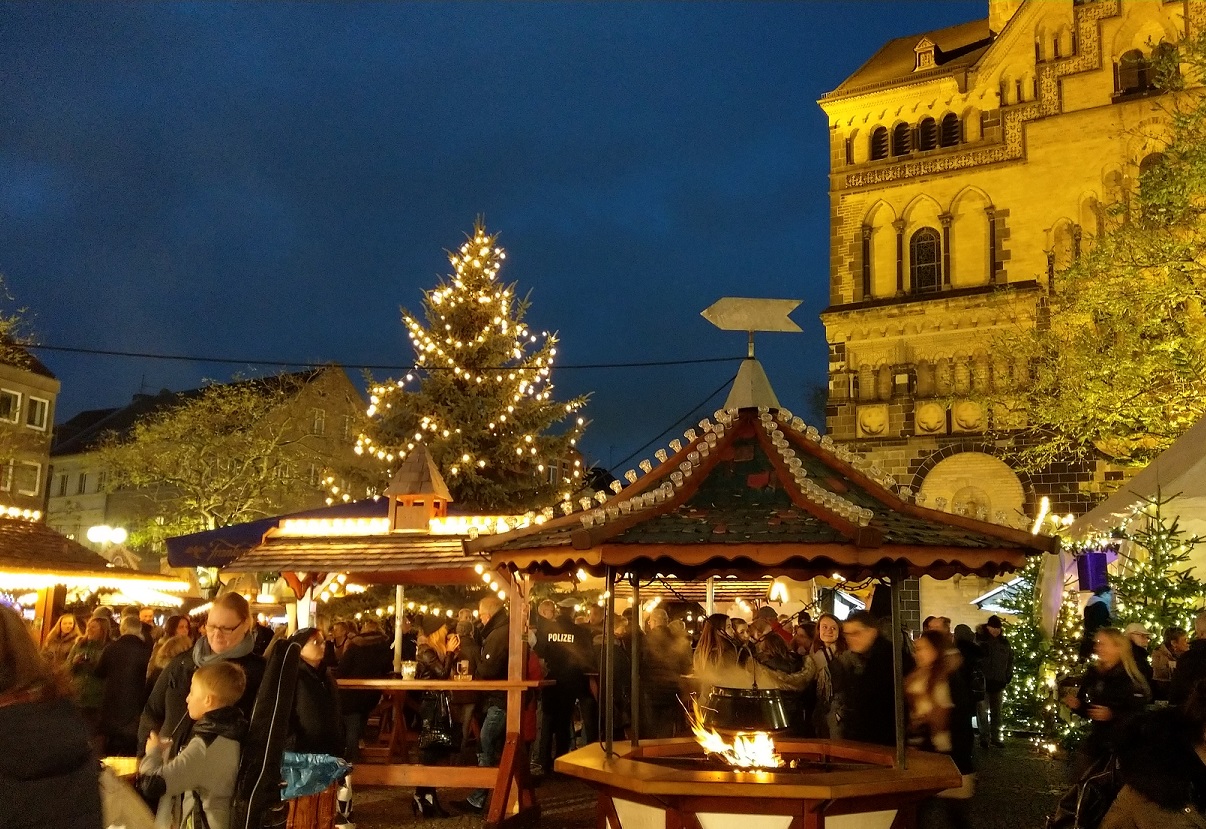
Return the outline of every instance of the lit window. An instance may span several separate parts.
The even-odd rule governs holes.
[[[20,393],[4,389],[0,389],[0,420],[17,423],[19,417],[20,405]]]
[[[325,434],[325,410],[320,408],[315,408],[310,410],[310,434],[320,436]]]
[[[50,404],[48,400],[37,398],[30,396],[28,408],[27,406],[26,425],[29,427],[37,430],[44,431],[48,428]]]
[[[57,481],[57,497],[64,497],[67,495],[68,487],[69,475],[65,474],[59,474]]]
[[[76,494],[78,495],[82,495],[86,494],[87,487],[88,473],[86,472],[80,472],[78,480]]]

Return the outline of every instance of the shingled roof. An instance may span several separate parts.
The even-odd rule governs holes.
[[[120,584],[124,582],[153,582],[160,586],[165,582],[173,581],[169,577],[113,566],[105,559],[93,551],[55,531],[41,522],[14,518],[0,518],[0,570],[13,574],[62,576],[78,579],[93,579],[102,584]],[[180,582],[181,589],[188,586]]]
[[[784,411],[745,409],[717,413],[717,420],[649,474],[596,508],[564,516],[535,527],[466,541],[466,552],[491,554],[493,564],[550,576],[582,569],[600,576],[607,566],[648,576],[658,573],[686,578],[728,575],[774,574],[803,579],[836,573],[852,579],[900,572],[944,578],[957,574],[991,576],[1021,568],[1027,556],[1054,550],[1056,540],[990,522],[921,507],[877,469],[859,469],[847,452]]]
[[[404,496],[430,496],[448,501],[453,501],[445,482],[424,444],[419,444],[401,463],[384,494],[391,497]]]
[[[822,101],[841,98],[917,80],[947,76],[962,72],[973,66],[987,50],[993,40],[987,18],[915,35],[897,38],[888,42],[835,89],[822,97]],[[923,39],[928,39],[935,47],[936,67],[916,72],[916,48]]]

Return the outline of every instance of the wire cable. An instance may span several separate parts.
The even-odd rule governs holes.
[[[685,421],[693,417],[700,408],[705,406],[720,392],[731,384],[735,380],[736,374],[734,377],[727,379],[698,403],[677,419],[668,427],[656,436],[635,450],[612,467],[613,472],[626,464],[653,444],[658,442],[666,435],[675,430]]]
[[[325,365],[332,365],[331,361],[293,361],[168,354],[34,344],[26,344],[22,347],[32,350],[99,356],[200,363],[264,366],[279,368],[313,368]],[[600,363],[555,365],[555,371],[576,370],[678,366],[739,361],[745,358],[739,356],[716,357],[620,363]],[[448,367],[411,364],[357,364],[337,362],[342,368],[355,369],[393,371],[431,371],[452,370]],[[518,366],[496,366],[477,369],[481,371],[514,371]]]

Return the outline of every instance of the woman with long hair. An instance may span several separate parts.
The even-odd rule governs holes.
[[[53,663],[60,666],[65,665],[71,649],[82,635],[85,627],[76,616],[67,612],[58,617],[42,648],[43,655]]]
[[[162,672],[175,657],[193,648],[193,640],[188,635],[171,635],[165,634],[154,647],[151,658],[148,664],[146,677],[148,693],[154,686]],[[170,631],[171,627],[166,628]]]
[[[822,613],[816,623],[816,633],[811,646],[810,657],[816,666],[816,701],[812,716],[813,729],[818,738],[839,738],[838,717],[839,701],[835,698],[832,663],[847,647],[838,618],[831,613]]]
[[[0,752],[0,826],[36,826],[51,829],[100,829],[102,822],[99,781],[99,767],[88,743],[88,729],[71,697],[71,682],[61,667],[50,664],[41,655],[18,613],[0,604],[0,731],[11,750]]]
[[[436,616],[427,616],[421,621],[416,654],[416,679],[448,679],[452,676],[460,641],[457,635],[448,633],[447,621]],[[444,760],[453,748],[453,735],[448,692],[430,691],[423,694],[420,705],[420,719],[422,726],[420,737],[420,762],[424,765],[435,765]],[[448,817],[449,813],[440,805],[435,787],[418,787],[415,791],[412,807],[416,816],[431,817]]]
[[[162,638],[165,639],[181,635],[185,636],[192,640],[192,633],[190,619],[185,615],[174,615],[169,617],[166,621],[163,629],[164,633]]]
[[[915,667],[904,680],[904,688],[907,706],[910,742],[925,750],[951,755],[962,776],[971,775],[973,770],[972,755],[974,742],[969,715],[965,719],[959,714],[970,711],[970,701],[955,699],[961,688],[955,675],[961,663],[961,657],[950,649],[946,633],[936,630],[926,630],[915,640],[913,652]],[[970,784],[952,792],[953,796],[933,799],[925,808],[945,811],[948,825],[967,828],[970,824],[966,801],[972,790]]]
[[[747,688],[752,685],[752,673],[739,666],[739,645],[728,635],[729,616],[717,613],[708,616],[701,628],[700,635],[693,654],[693,671],[701,698],[706,697],[713,686]]]
[[[1150,690],[1132,655],[1129,639],[1118,629],[1101,627],[1095,634],[1094,649],[1097,661],[1089,666],[1075,695],[1069,693],[1063,701],[1074,713],[1091,721],[1089,733],[1081,743],[1078,760],[1073,767],[1076,779],[1098,760],[1108,756],[1117,748],[1117,736],[1132,718],[1142,712],[1151,698]]]

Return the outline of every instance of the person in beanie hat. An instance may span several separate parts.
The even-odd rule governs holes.
[[[428,615],[420,618],[416,662],[416,679],[430,679],[445,680],[451,678],[460,642],[458,635],[448,633],[449,620],[435,615]],[[424,765],[436,765],[446,758],[452,747],[452,726],[447,692],[429,691],[422,694],[420,705],[420,762]],[[448,817],[449,813],[441,806],[435,787],[418,787],[415,791],[412,807],[416,816],[431,817]],[[433,737],[437,734],[448,734],[447,744]]]
[[[981,650],[981,665],[985,682],[985,697],[979,702],[977,716],[980,746],[985,747],[990,743],[997,747],[1003,747],[1001,713],[1004,691],[1013,677],[1013,657],[1011,645],[1003,633],[1002,619],[993,614],[977,632],[977,640]]]

